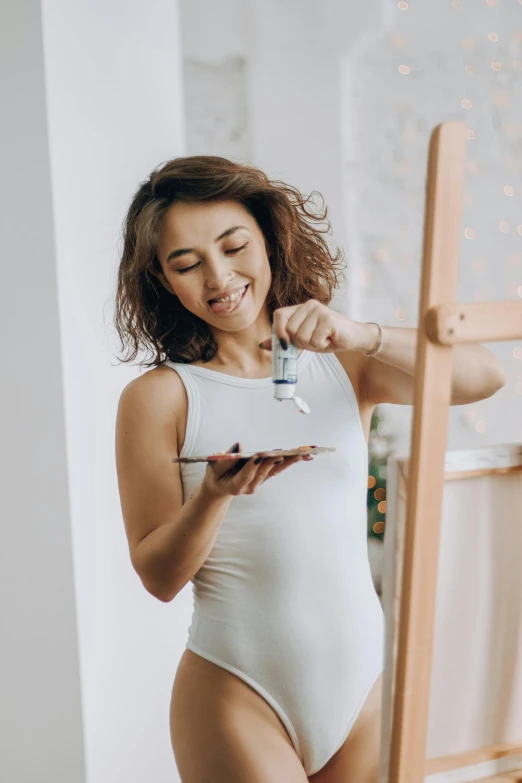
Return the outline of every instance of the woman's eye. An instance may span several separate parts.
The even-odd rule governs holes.
[[[245,243],[245,244],[239,247],[233,248],[230,249],[225,251],[226,254],[233,254],[238,252],[246,247],[248,243]]]
[[[192,266],[187,268],[183,268],[178,270],[176,270],[178,274],[184,274],[184,273],[189,271],[192,269],[196,268],[202,262],[198,262],[198,263]]]

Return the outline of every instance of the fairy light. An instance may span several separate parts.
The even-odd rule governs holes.
[[[386,514],[386,503],[388,503],[384,500],[380,502],[377,507],[379,512],[384,514],[385,512]]]
[[[384,488],[377,488],[379,489],[375,490],[374,495],[375,499],[379,501],[384,500],[385,496],[385,492]]]
[[[409,7],[407,2],[400,1],[402,2],[398,2],[398,8],[401,10],[407,10],[408,8]]]
[[[496,6],[496,0],[486,0],[486,5],[492,7]]]
[[[490,300],[490,293],[486,285],[484,277],[485,264],[483,259],[474,258],[471,265],[476,275],[476,282],[482,284],[481,289],[477,291],[474,298],[478,300]],[[501,82],[508,78],[505,74],[495,83],[491,98],[494,105],[501,107],[509,107],[513,94],[506,89],[499,89]],[[487,431],[487,421],[475,411],[466,411],[460,420],[481,435]],[[404,262],[405,255],[399,251],[391,253],[385,246],[374,250],[374,258],[381,263],[389,262],[392,258],[404,266],[412,265]],[[368,476],[368,489],[373,490],[373,495],[378,504],[378,511],[384,515],[386,509],[385,488],[376,488],[377,482],[376,476]],[[493,71],[500,74],[506,65],[506,73],[511,69],[522,73],[522,59],[510,59],[506,61],[490,61],[490,66]],[[510,126],[503,122],[502,129],[505,136],[518,140],[520,127],[512,122]],[[515,229],[522,237],[522,224],[512,227],[507,220],[502,220],[497,224],[501,233],[508,234]],[[522,254],[510,253],[504,262],[512,266],[517,266],[522,260]],[[520,192],[511,183],[502,186],[504,195],[511,198]],[[517,282],[511,282],[509,289],[512,296],[522,297],[522,285]],[[482,167],[476,160],[472,159],[466,163],[468,171],[477,174]],[[477,44],[478,40],[470,37],[462,39],[462,46],[471,51]],[[405,37],[396,32],[392,43],[397,49],[405,45]],[[398,307],[394,313],[398,321],[408,320],[406,308]],[[477,75],[477,65],[467,64],[463,66],[466,74],[472,76]],[[465,239],[474,240],[477,236],[475,228],[469,227],[464,230]],[[396,167],[397,174],[402,176],[412,168],[406,162]],[[513,359],[522,363],[522,344],[513,349]],[[410,75],[411,67],[403,63],[396,67],[400,75]],[[516,164],[514,158],[504,156],[501,163],[513,169]],[[461,101],[462,109],[469,110],[473,108],[472,100],[464,97]],[[464,194],[464,202],[466,206],[473,206],[475,202],[473,194]],[[378,535],[384,531],[384,522],[378,522],[373,525],[373,532]],[[487,35],[489,41],[494,43],[499,42],[499,34],[492,32]],[[464,3],[459,0],[453,0],[452,7],[457,10],[463,10]],[[475,130],[467,128],[467,140],[473,140],[477,138]],[[514,384],[515,393],[522,395],[522,379]],[[498,0],[483,0],[488,7],[494,8],[499,5]],[[409,6],[408,2],[397,2],[398,10],[408,10]],[[522,30],[512,34],[518,41],[522,42]],[[412,141],[404,132],[403,141]],[[381,425],[376,429],[382,436]],[[370,281],[370,276],[364,278],[365,283]],[[472,59],[466,52],[466,59]],[[522,6],[522,0],[517,1]],[[512,277],[518,277],[516,272]]]
[[[461,1],[459,0],[453,0],[452,5],[455,9],[460,10],[461,10],[463,6]]]
[[[384,531],[385,526],[383,521],[378,521],[380,522],[376,522],[373,526],[373,529],[374,533],[379,534],[383,533]]]
[[[375,485],[377,480],[376,479],[373,475],[369,475],[368,478],[368,489],[372,489]]]

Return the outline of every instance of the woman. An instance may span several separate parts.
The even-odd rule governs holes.
[[[376,783],[378,777],[380,689],[383,652],[383,617],[369,569],[366,538],[367,446],[373,407],[365,395],[363,364],[380,346],[380,328],[365,325],[365,347],[353,343],[353,323],[327,306],[338,283],[341,252],[332,255],[324,238],[328,223],[294,188],[270,180],[259,170],[213,156],[174,159],[155,171],[138,190],[128,211],[118,283],[116,323],[122,342],[130,346],[127,362],[143,347],[152,350],[151,370],[132,381],[121,394],[117,423],[117,466],[122,508],[132,562],[146,589],[161,601],[171,601],[190,579],[194,585],[194,612],[188,641],[175,677],[171,705],[171,737],[176,762],[183,783],[342,783]],[[278,337],[299,347],[298,391],[312,410],[308,417],[272,398],[270,338],[272,321]],[[306,443],[335,447],[336,451],[315,458],[254,458],[240,462],[173,464],[172,457],[214,453],[226,448],[233,453],[295,447]]]

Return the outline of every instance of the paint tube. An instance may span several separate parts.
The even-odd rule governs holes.
[[[310,414],[310,409],[304,400],[295,395],[297,380],[297,368],[298,350],[296,346],[290,343],[285,351],[282,346],[272,327],[272,379],[274,386],[274,398],[279,401],[288,400],[292,400],[297,408],[301,413]]]

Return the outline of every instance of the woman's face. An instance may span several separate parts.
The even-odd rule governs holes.
[[[263,308],[271,282],[271,273],[264,236],[255,219],[240,202],[230,200],[218,202],[176,202],[166,212],[161,225],[158,256],[163,272],[160,278],[167,290],[176,295],[185,308],[211,325],[228,332],[246,328],[254,322]],[[224,302],[214,301],[232,295],[232,301]]]

